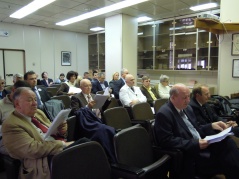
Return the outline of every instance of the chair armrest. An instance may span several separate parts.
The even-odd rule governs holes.
[[[126,165],[118,163],[113,163],[115,164],[111,164],[111,168],[114,169],[124,172],[131,173],[137,175],[139,175],[145,172],[144,171],[142,168],[134,167],[133,167]]]
[[[163,156],[158,160],[152,164],[143,168],[143,169],[145,172],[146,173],[151,171],[157,168],[158,168],[163,165],[170,160],[171,157],[168,155],[166,154]]]

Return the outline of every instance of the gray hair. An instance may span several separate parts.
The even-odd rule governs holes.
[[[99,72],[98,74],[98,78],[99,77],[105,76],[105,73],[103,72]]]
[[[159,79],[160,79],[160,83],[161,83],[167,80],[168,82],[169,78],[167,75],[164,75],[162,74]]]
[[[19,78],[23,78],[23,75],[19,73],[16,73],[13,77],[13,81],[16,82],[16,79]]]
[[[129,71],[125,68],[124,68],[122,69],[121,70],[121,75],[125,73],[125,71]]]
[[[28,87],[20,87],[16,89],[13,95],[13,99],[14,101],[19,98],[23,91],[32,91],[32,89]]]

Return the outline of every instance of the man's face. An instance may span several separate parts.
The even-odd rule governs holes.
[[[208,101],[210,97],[210,93],[208,87],[203,86],[201,87],[202,95],[198,94],[196,94],[196,98],[198,101],[199,102],[203,105],[204,104]]]
[[[125,70],[123,74],[122,73],[122,78],[126,79],[125,78],[125,77],[128,73],[129,74],[128,70]]]
[[[64,80],[65,76],[60,76],[60,80]]]
[[[80,87],[83,93],[88,95],[89,94],[91,93],[92,85],[90,81],[88,80],[87,80],[83,82],[82,83]]]
[[[180,88],[179,90],[179,94],[176,94],[171,97],[172,103],[173,101],[174,106],[180,110],[185,109],[190,101],[190,93],[189,89],[185,87],[186,88]]]
[[[0,81],[0,90],[3,90],[5,85],[5,81],[6,80],[2,79]]]
[[[145,86],[147,88],[151,87],[150,86],[150,79],[147,79],[143,81],[143,86]]]
[[[19,112],[24,115],[31,117],[36,113],[37,109],[37,99],[35,93],[31,90],[25,90],[27,91],[23,91],[20,95],[19,98],[17,98],[14,102],[15,107],[17,110]]]
[[[101,82],[99,83],[103,83],[105,80],[105,76],[103,74],[102,76],[97,79]]]
[[[37,75],[35,74],[31,74],[33,75],[28,75],[27,78],[26,82],[27,80],[27,82],[31,87],[32,88],[36,86],[37,84]]]
[[[88,79],[89,78],[89,74],[86,73],[84,76],[85,79]]]
[[[135,80],[133,76],[129,76],[131,77],[127,78],[126,82],[129,87],[130,87],[134,86]]]
[[[17,77],[15,82],[22,80],[23,80],[23,77]]]
[[[94,79],[98,79],[98,73],[94,73],[93,79],[94,77]]]

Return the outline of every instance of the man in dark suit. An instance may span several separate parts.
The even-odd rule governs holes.
[[[130,73],[128,71],[126,68],[123,68],[121,71],[121,78],[119,80],[115,81],[113,87],[114,85],[113,94],[114,92],[114,97],[117,99],[119,99],[119,92],[121,88],[125,85],[125,76]]]
[[[95,95],[93,94],[91,94],[92,85],[90,81],[87,79],[82,79],[80,82],[80,87],[82,91],[81,92],[76,94],[71,97],[71,104],[72,112],[71,110],[72,115],[79,109],[82,107],[88,107],[92,109],[95,104],[96,104],[94,100],[93,102],[93,99]]]
[[[226,124],[220,121],[204,125],[198,126],[196,122],[196,117],[192,109],[188,104],[190,100],[190,91],[184,84],[175,84],[170,91],[170,101],[161,107],[156,115],[155,126],[155,136],[159,146],[165,149],[180,149],[183,153],[182,170],[177,178],[182,179],[194,179],[196,174],[199,174],[210,178],[212,176],[218,173],[223,173],[227,178],[234,179],[238,178],[239,174],[239,151],[234,141],[228,137],[220,142],[213,143],[209,145],[209,142],[203,138],[207,135],[216,134],[216,131],[221,131],[227,128]],[[205,161],[200,153],[207,149],[210,153],[210,159]]]
[[[157,91],[156,88],[150,85],[150,81],[149,77],[145,76],[143,76],[142,79],[142,87],[141,85],[140,89],[145,97],[147,98],[147,102],[149,103],[152,108],[154,104],[155,99],[156,100],[159,99],[159,96]]]
[[[192,91],[192,97],[189,104],[192,108],[196,116],[198,125],[203,125],[214,122],[221,121],[226,123],[228,127],[229,127],[233,126],[232,131],[236,137],[239,137],[239,129],[237,123],[234,121],[227,121],[227,120],[220,117],[216,114],[208,103],[207,103],[210,97],[210,94],[209,89],[207,85],[198,84],[196,85],[195,85]],[[239,141],[239,139],[234,137],[233,138],[236,142],[237,144]]]
[[[48,78],[48,73],[47,72],[43,72],[41,75],[42,78],[41,83],[43,85],[47,87],[51,86],[53,84],[53,80],[50,78]]]
[[[28,71],[28,72],[24,74],[24,80],[30,85],[32,89],[35,93],[37,98],[37,104],[38,108],[42,109],[42,104],[51,99],[47,92],[44,88],[41,88],[37,87],[37,76],[35,72],[33,71]]]
[[[95,94],[96,94],[97,91],[105,91],[105,89],[109,86],[107,81],[105,81],[105,74],[101,72],[99,73],[98,74],[98,79],[96,79],[93,81],[92,82],[92,93]]]

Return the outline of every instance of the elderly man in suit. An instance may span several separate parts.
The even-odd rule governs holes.
[[[39,109],[42,109],[43,103],[51,99],[49,95],[45,89],[43,88],[37,87],[37,74],[33,71],[28,71],[28,72],[24,74],[24,80],[29,83],[29,84],[31,87],[33,91],[36,95],[37,99],[37,105]]]
[[[91,80],[86,79],[82,79],[80,82],[80,87],[82,91],[81,92],[76,94],[71,97],[71,105],[72,111],[71,113],[73,114],[79,109],[82,107],[88,107],[92,109],[95,104],[96,104],[94,100],[93,102],[93,99],[95,95],[91,93],[92,85],[90,81]]]
[[[179,179],[190,179],[195,178],[196,173],[209,178],[217,173],[223,173],[227,178],[234,179],[238,178],[239,174],[239,151],[234,141],[228,137],[220,142],[213,143],[209,145],[209,142],[203,138],[207,135],[217,134],[216,132],[221,131],[227,128],[226,124],[220,121],[204,125],[198,126],[196,121],[196,117],[192,109],[188,104],[190,100],[190,89],[183,84],[175,84],[170,91],[170,101],[159,109],[155,122],[155,134],[158,144],[165,149],[180,149],[183,153],[182,170],[180,173]],[[205,161],[200,154],[207,149],[210,153],[210,159]]]
[[[73,143],[71,142],[65,142],[62,140],[56,140],[52,137],[47,138],[47,140],[44,140],[44,134],[48,128],[50,124],[50,122],[41,110],[37,109],[37,101],[35,93],[30,88],[24,87],[19,87],[15,92],[13,96],[15,111],[11,113],[9,117],[5,120],[2,127],[3,139],[3,143],[9,153],[11,157],[21,160],[21,166],[19,172],[19,178],[33,179],[50,179],[50,168],[48,165],[48,156],[57,154],[63,150],[63,148]],[[64,123],[58,127],[58,135],[63,137],[66,133],[67,125]]]
[[[98,79],[96,79],[93,81],[92,82],[92,93],[95,94],[98,92],[96,91],[105,91],[105,89],[109,86],[107,81],[105,81],[105,74],[101,72],[99,73],[98,74]]]
[[[159,99],[159,96],[155,87],[150,85],[150,81],[149,77],[145,76],[143,76],[142,79],[142,87],[141,85],[140,89],[145,97],[147,98],[147,102],[149,103],[152,108],[154,104],[155,99],[156,100]]]
[[[121,103],[125,106],[129,107],[134,105],[138,103],[145,102],[147,101],[146,97],[143,95],[139,87],[134,86],[135,82],[133,75],[129,74],[125,77],[126,84],[120,89],[119,96]]]

